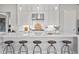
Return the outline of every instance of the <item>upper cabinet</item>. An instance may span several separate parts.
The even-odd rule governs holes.
[[[67,33],[72,34],[76,34],[76,26],[77,14],[76,15],[77,11],[76,5],[60,5],[60,21],[61,31],[62,33],[66,33],[69,34]]]
[[[47,23],[48,25],[52,24],[57,25],[59,24],[59,5],[55,5],[51,4],[53,5],[45,4],[47,5],[43,4],[38,5],[40,4],[33,5],[35,4],[31,5],[33,4],[27,5],[29,4],[25,5],[26,4],[22,5],[18,5],[18,25],[25,24],[32,24],[32,14],[36,13],[41,14],[41,13],[44,14],[44,20],[48,22]]]

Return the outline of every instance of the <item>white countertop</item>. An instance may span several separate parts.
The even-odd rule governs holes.
[[[73,34],[68,34],[70,33],[64,34],[57,34],[47,35],[49,34],[41,35],[36,35],[29,33],[31,34],[27,33],[6,33],[4,34],[0,34],[0,37],[79,37],[79,35]]]

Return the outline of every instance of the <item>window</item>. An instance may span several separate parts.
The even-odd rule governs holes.
[[[44,24],[44,13],[39,13],[41,14],[36,13],[33,13],[32,16],[32,20],[33,24],[32,22],[33,26],[33,30],[39,31],[43,30]]]
[[[0,18],[0,32],[5,32],[6,30],[6,23],[5,18]]]

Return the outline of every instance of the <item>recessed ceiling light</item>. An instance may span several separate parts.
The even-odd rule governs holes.
[[[19,8],[20,12],[22,9],[22,5],[20,5]]]
[[[54,9],[57,10],[58,10],[58,6],[55,6]]]
[[[39,10],[39,6],[37,6],[38,11]]]

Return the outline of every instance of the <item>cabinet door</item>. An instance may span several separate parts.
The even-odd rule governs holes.
[[[64,10],[64,33],[66,33],[75,34],[76,32],[76,10]]]

